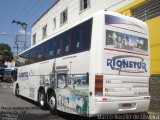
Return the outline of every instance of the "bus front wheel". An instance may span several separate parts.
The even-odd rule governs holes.
[[[49,97],[49,101],[48,102],[51,114],[57,114],[57,105],[56,96],[53,92],[51,93],[50,93]]]
[[[15,91],[15,96],[19,97],[19,88],[20,87],[16,86]]]

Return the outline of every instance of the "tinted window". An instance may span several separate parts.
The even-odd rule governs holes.
[[[27,64],[31,64],[37,62],[38,62],[63,56],[80,52],[85,51],[90,49],[91,34],[92,28],[92,19],[90,19],[85,22],[78,25],[63,33],[33,48],[20,55],[19,54],[19,59],[17,59],[17,62],[19,66],[21,66]]]

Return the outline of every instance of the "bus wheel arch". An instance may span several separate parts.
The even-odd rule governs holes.
[[[46,108],[47,110],[47,98],[45,93],[45,89],[42,87],[40,87],[38,91],[38,103],[40,108],[45,110]]]
[[[57,100],[55,92],[53,89],[48,89],[48,93],[47,91],[48,95],[48,103],[51,115],[52,114],[57,114]]]

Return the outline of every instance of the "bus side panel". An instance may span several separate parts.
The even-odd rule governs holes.
[[[36,73],[38,66],[38,64],[31,64],[33,65],[29,66],[20,67],[18,73],[18,79],[19,89],[20,95],[31,99],[35,101],[37,101],[37,93],[40,83],[39,79],[38,75],[39,76],[37,72]]]
[[[78,114],[84,116],[88,116],[89,103],[89,96],[88,98],[89,92],[89,82],[88,75],[89,75],[88,71],[89,67],[88,60],[89,52],[87,51],[85,52],[76,54],[58,59],[57,59],[55,63],[55,67],[53,71],[55,70],[56,78],[56,91],[57,105],[57,109],[61,111],[74,114]]]

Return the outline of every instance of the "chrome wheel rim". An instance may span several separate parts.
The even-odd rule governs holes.
[[[55,109],[56,102],[55,97],[51,96],[50,100],[49,101],[49,105],[51,109]]]
[[[19,88],[16,88],[16,94],[19,95]]]
[[[44,103],[44,95],[42,94],[41,93],[39,97],[40,99],[40,103],[43,107]]]

